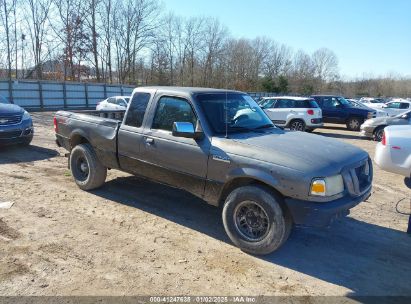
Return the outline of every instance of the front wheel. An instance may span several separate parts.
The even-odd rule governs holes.
[[[353,118],[349,118],[346,125],[348,130],[355,131],[359,131],[361,126],[363,122],[364,121],[360,118],[356,117],[351,117]]]
[[[384,132],[384,127],[379,127],[374,131],[373,138],[374,140],[379,142],[382,141],[383,136]]]
[[[70,155],[70,166],[73,178],[80,189],[85,190],[90,190],[95,189],[100,187],[104,184],[107,174],[107,168],[103,166],[97,157],[93,149],[90,144],[81,144],[74,147]]]
[[[223,210],[223,221],[226,232],[232,242],[242,250],[249,253],[259,255],[268,254],[278,249],[287,239],[291,231],[292,225],[291,217],[282,210],[280,203],[281,198],[263,187],[255,186],[245,186],[236,189],[230,193],[226,200]]]

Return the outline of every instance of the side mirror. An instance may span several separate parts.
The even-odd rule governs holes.
[[[383,103],[382,108],[387,108],[388,107],[385,103],[384,105]]]
[[[174,122],[173,124],[172,135],[176,137],[190,138],[197,139],[201,137],[202,135],[202,131],[196,131],[194,128],[193,124],[189,122]]]
[[[337,108],[343,108],[343,105],[339,103],[338,103],[334,106]]]

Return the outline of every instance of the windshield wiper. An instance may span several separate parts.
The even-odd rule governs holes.
[[[241,126],[229,126],[228,130],[229,129],[230,130],[250,132],[261,132],[261,129],[267,128],[271,128],[275,126],[271,124],[265,124],[267,125],[262,125],[258,127],[254,128],[250,128]]]
[[[256,130],[254,129],[241,126],[228,126],[229,131],[230,130],[244,131],[251,132]]]
[[[265,124],[263,125],[262,125],[258,127],[254,128],[257,129],[262,129],[269,128],[273,128],[276,126],[272,124]]]

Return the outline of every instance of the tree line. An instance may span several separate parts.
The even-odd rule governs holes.
[[[196,17],[184,18],[166,10],[157,0],[0,0],[0,77],[11,79],[40,79],[87,81],[141,85],[164,85],[197,86],[236,89],[246,91],[264,91],[282,94],[291,93],[305,95],[330,92],[351,95],[369,95],[403,96],[410,95],[408,80],[390,77],[377,79],[365,78],[352,81],[342,81],[339,72],[338,58],[332,50],[321,48],[310,54],[301,49],[296,51],[284,44],[262,36],[254,39],[237,38],[230,35],[229,29],[216,18],[206,17]]]

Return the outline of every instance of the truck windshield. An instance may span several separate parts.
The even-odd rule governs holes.
[[[3,104],[9,104],[9,103],[4,97],[0,95],[0,103]]]
[[[233,93],[212,93],[210,94],[201,94],[197,95],[197,99],[207,119],[214,131],[219,134],[223,134],[227,131],[229,133],[247,131],[251,131],[259,129],[275,127],[267,116],[254,100],[249,96],[245,94]]]

